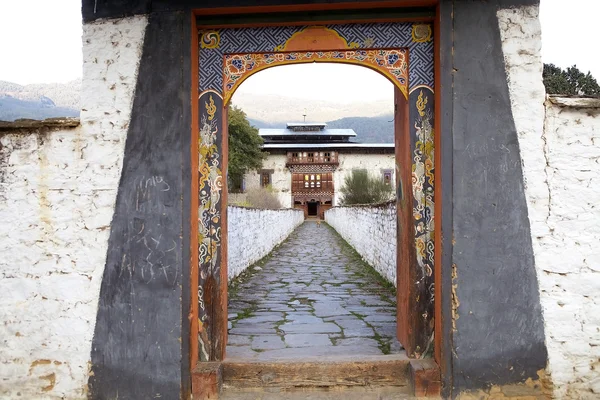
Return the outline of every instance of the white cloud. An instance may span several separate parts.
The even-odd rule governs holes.
[[[41,82],[63,82],[81,77],[81,0],[22,0],[16,1],[0,0],[0,79],[23,84]],[[363,68],[344,65],[317,65],[309,64],[270,69],[257,74],[242,85],[239,90],[283,94],[291,92],[297,97],[311,98],[315,95],[341,102],[364,100],[368,101],[382,98],[391,97],[391,85],[378,74]],[[544,62],[566,67],[575,64],[586,73],[589,69],[596,78],[600,80],[600,57],[595,46],[597,21],[600,10],[600,0],[571,0],[567,3],[561,0],[541,0],[541,19],[543,35],[542,54]],[[296,78],[292,78],[288,71],[294,71]]]
[[[563,68],[576,64],[579,69],[586,73],[590,70],[595,79],[600,80],[600,56],[597,41],[598,17],[600,13],[600,2],[596,0],[570,0],[566,2],[559,0],[542,0],[540,7],[540,17],[542,28],[542,58],[545,63],[552,63]]]
[[[16,1],[0,0],[0,80],[6,80],[21,84],[59,82],[69,81],[80,77],[82,68],[81,33],[81,0],[22,0]]]
[[[309,100],[319,100],[330,101],[342,104],[359,101],[369,102],[384,99],[393,99],[393,84],[381,74],[365,67],[343,64],[333,64],[311,63],[282,66],[267,69],[253,75],[242,84],[236,93],[252,94],[250,93],[273,94]]]

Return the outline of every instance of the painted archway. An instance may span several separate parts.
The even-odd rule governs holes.
[[[434,79],[432,29],[429,24],[391,23],[298,27],[229,28],[199,32],[199,73],[198,210],[198,283],[193,302],[196,307],[192,316],[192,332],[198,332],[196,343],[192,342],[191,350],[201,361],[220,360],[224,357],[227,326],[227,270],[226,216],[227,198],[226,188],[227,152],[227,104],[236,88],[248,77],[264,68],[301,62],[344,62],[358,64],[377,70],[393,82],[396,88],[396,111],[397,131],[408,132],[402,138],[396,137],[397,161],[399,149],[405,152],[402,165],[397,164],[399,232],[408,232],[400,241],[411,248],[399,256],[399,262],[406,263],[406,273],[399,277],[399,305],[398,326],[401,322],[419,335],[398,332],[402,343],[412,357],[424,354],[433,334],[434,283],[433,278],[434,185],[433,112],[434,108],[433,83]]]
[[[343,63],[363,66],[379,72],[394,84],[403,94],[407,99],[408,95],[408,49],[378,49],[356,50],[310,51],[278,53],[232,54],[225,55],[223,73],[224,78],[223,87],[224,104],[227,106],[236,89],[249,77],[265,69],[277,66],[305,63]]]

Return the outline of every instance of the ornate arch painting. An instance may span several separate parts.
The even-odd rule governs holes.
[[[434,106],[434,50],[431,24],[393,23],[346,24],[337,25],[211,29],[199,31],[199,126],[198,159],[199,171],[198,249],[199,258],[198,299],[198,356],[200,360],[221,360],[225,346],[224,339],[217,332],[226,329],[226,321],[210,320],[218,313],[226,313],[226,309],[215,310],[216,305],[224,303],[214,299],[214,288],[227,283],[223,256],[226,246],[221,227],[226,224],[226,206],[223,196],[226,185],[226,143],[224,133],[227,106],[233,93],[247,77],[266,68],[300,62],[341,62],[361,65],[379,71],[398,87],[409,103],[408,111],[412,169],[413,223],[418,270],[415,282],[427,295],[425,299],[418,299],[420,314],[424,324],[432,331],[433,304],[434,206],[434,150],[433,146]]]

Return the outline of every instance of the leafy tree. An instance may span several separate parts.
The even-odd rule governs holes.
[[[393,199],[393,190],[392,185],[386,183],[381,179],[371,177],[366,170],[358,169],[360,170],[352,170],[351,174],[346,176],[344,180],[344,184],[340,191],[342,195],[341,201],[342,205],[367,204],[379,203]]]
[[[230,106],[228,112],[228,131],[229,135],[228,144],[229,145],[228,184],[229,189],[233,192],[241,190],[244,174],[251,170],[260,169],[267,154],[260,149],[263,141],[259,135],[257,129],[250,125],[246,115],[242,109]]]
[[[577,95],[600,96],[600,87],[589,71],[586,75],[578,69],[575,65],[564,70],[552,64],[544,64],[543,73],[543,80],[547,93],[551,94],[572,95]]]

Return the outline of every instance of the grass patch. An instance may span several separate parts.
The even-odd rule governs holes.
[[[364,321],[364,319],[366,316],[366,315],[358,313],[359,312],[350,311],[350,313],[359,319]]]

